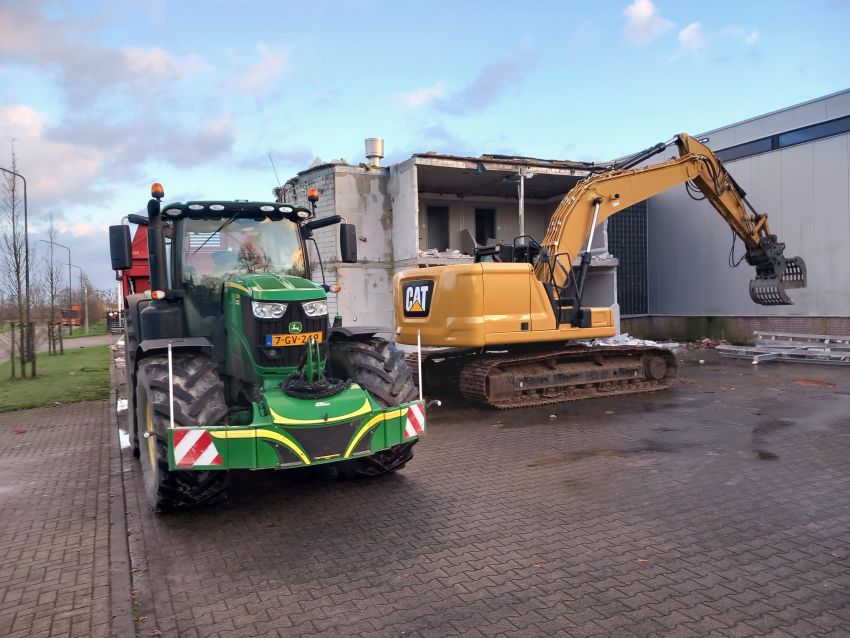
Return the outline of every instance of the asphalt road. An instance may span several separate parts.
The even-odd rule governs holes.
[[[274,636],[850,636],[850,376],[845,368],[771,363],[757,367],[702,352],[688,355],[675,389],[663,393],[508,412],[472,408],[455,402],[430,412],[428,436],[417,446],[415,459],[397,475],[347,483],[297,471],[236,473],[227,505],[178,515],[153,516],[144,504],[139,465],[123,452],[130,546],[139,634],[199,637]]]

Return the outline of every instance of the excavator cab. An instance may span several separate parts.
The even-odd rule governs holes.
[[[510,244],[501,243],[491,246],[479,246],[475,248],[474,258],[475,262],[528,263],[535,265],[541,260],[548,261],[548,252],[530,235],[516,236]]]

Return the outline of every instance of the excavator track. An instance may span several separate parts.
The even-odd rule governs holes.
[[[654,392],[669,388],[677,370],[677,361],[672,352],[663,348],[640,346],[571,346],[555,350],[498,354],[490,354],[466,351],[428,353],[424,358],[427,363],[436,358],[452,362],[459,367],[458,384],[461,394],[465,399],[500,409],[540,406],[587,399]]]

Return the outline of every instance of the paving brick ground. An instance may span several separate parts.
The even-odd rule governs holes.
[[[707,365],[686,365],[678,389],[665,394],[588,402],[514,413],[454,407],[432,412],[429,437],[417,447],[415,460],[397,476],[347,483],[292,472],[237,474],[227,507],[156,518],[141,506],[137,463],[127,475],[140,602],[147,615],[145,629],[186,637],[291,636],[850,636],[850,377],[846,369],[718,361],[710,356]],[[800,379],[832,383],[835,387],[797,383]]]
[[[109,517],[110,489],[110,446],[114,431],[109,426],[108,401],[84,403],[0,414],[0,636],[11,638],[61,636],[70,637],[111,636]]]

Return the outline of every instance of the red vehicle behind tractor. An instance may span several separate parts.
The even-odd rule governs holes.
[[[61,326],[72,326],[76,327],[80,326],[80,305],[74,305],[69,309],[61,309]]]
[[[148,259],[147,227],[140,225],[136,229],[132,242],[132,267],[123,271],[121,279],[124,299],[132,294],[143,293],[150,290],[150,273]]]
[[[137,228],[132,240],[132,267],[118,273],[118,279],[121,283],[122,293],[119,302],[119,309],[108,311],[106,317],[108,333],[113,334],[123,333],[124,327],[124,314],[123,301],[132,294],[144,293],[150,290],[150,274],[148,260],[147,226],[141,225]],[[79,325],[78,321],[73,325]]]

